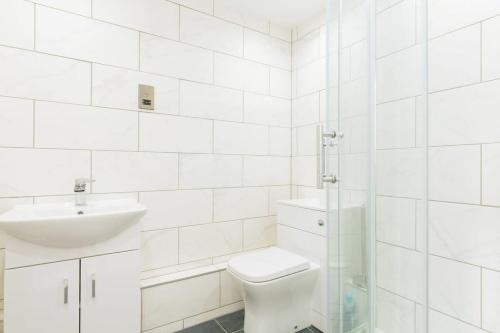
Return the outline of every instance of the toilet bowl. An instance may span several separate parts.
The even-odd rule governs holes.
[[[296,332],[311,325],[311,301],[313,292],[319,273],[319,266],[302,257],[276,247],[272,247],[236,257],[230,260],[227,267],[229,273],[241,282],[242,292],[245,305],[245,312],[244,329],[245,333],[287,333]]]

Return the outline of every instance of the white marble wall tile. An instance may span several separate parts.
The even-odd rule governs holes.
[[[500,88],[500,82],[499,80],[479,84],[432,94],[429,95],[429,127],[428,129],[430,145],[449,145],[496,142],[500,140],[500,135],[497,124],[500,119],[499,113],[497,111],[500,105],[500,95],[497,93]]]
[[[415,149],[404,149],[380,150],[376,153],[379,165],[377,173],[377,194],[381,195],[407,197],[412,198],[418,198],[422,196],[423,192],[422,182],[423,178],[421,171],[424,164],[424,159],[423,150]]]
[[[263,18],[248,12],[240,10],[242,9],[235,5],[234,1],[230,0],[214,0],[214,15],[216,16],[235,23],[248,27],[266,34],[270,32],[270,22]]]
[[[429,304],[432,308],[450,315],[477,326],[481,326],[481,272],[479,267],[477,267],[437,257],[431,256],[429,259]]]
[[[243,186],[255,186],[278,185],[287,185],[290,181],[290,157],[260,156],[244,156],[243,175]]]
[[[500,56],[500,43],[498,39],[500,32],[500,17],[496,17],[486,21],[482,25],[482,76],[484,80],[488,80],[495,79],[500,77],[500,65],[497,60]]]
[[[272,22],[270,22],[269,32],[271,36],[276,37],[288,42],[291,42],[291,29],[282,25],[277,24]]]
[[[214,309],[219,306],[219,273],[204,275],[195,278],[183,280],[153,288],[142,289],[142,330],[150,329],[176,321],[194,315]]]
[[[0,47],[0,76],[3,78],[0,81],[0,95],[29,98],[44,100],[49,100],[82,104],[90,104],[90,87],[91,73],[90,64],[74,60],[57,57],[49,55],[20,50],[12,48]]]
[[[0,3],[0,44],[5,45],[28,49],[33,49],[34,45],[34,20],[35,6],[31,3],[27,1],[5,0]]]
[[[494,332],[500,330],[500,319],[498,315],[500,307],[500,300],[498,296],[500,293],[500,273],[498,272],[487,270],[482,270],[482,325],[486,330]]]
[[[187,7],[209,14],[213,14],[214,0],[172,0],[172,1],[181,5]]]
[[[220,291],[221,295],[221,306],[231,304],[238,302],[242,300],[242,294],[240,282],[234,278],[231,274],[226,271],[220,271],[221,287]]]
[[[376,8],[377,12],[380,12],[398,3],[404,1],[402,0],[377,0],[376,3]]]
[[[138,152],[96,151],[92,153],[92,176],[96,181],[92,187],[92,192],[102,193],[103,192],[121,192],[176,189],[178,186],[178,154]]]
[[[77,178],[90,176],[90,152],[86,151],[55,150],[47,149],[41,150],[29,149],[2,148],[0,151],[0,165],[2,165],[2,171],[0,174],[0,188],[2,188],[1,197],[14,197],[40,195],[56,195],[72,193],[75,179]],[[34,164],[38,167],[33,168]]]
[[[311,62],[320,58],[320,34],[319,29],[307,35],[293,43],[292,44],[292,64],[293,70],[304,66]]]
[[[179,167],[179,187],[182,189],[205,188],[234,187],[242,186],[243,160],[241,156],[220,155],[198,154],[180,154]]]
[[[482,170],[482,203],[488,205],[500,206],[500,191],[498,186],[500,183],[500,179],[498,171],[500,166],[500,144],[487,144],[482,146],[482,159],[481,164]]]
[[[141,71],[201,82],[211,83],[213,80],[213,53],[208,50],[178,42],[146,34],[141,34],[140,41],[141,41],[140,56],[141,65],[140,66]]]
[[[416,319],[415,316],[415,303],[399,296],[391,293],[377,287],[377,304],[376,327],[385,333],[415,332]]]
[[[298,156],[296,157],[292,157],[292,184],[298,185],[309,186],[316,186],[316,156]]]
[[[429,41],[429,89],[431,92],[476,83],[481,81],[481,27],[479,23],[474,25]]]
[[[291,156],[291,132],[290,128],[270,127],[269,130],[269,151],[270,155],[287,156]]]
[[[139,150],[144,151],[171,152],[198,153],[212,153],[213,122],[209,120],[175,116],[145,113],[139,114]]]
[[[415,0],[405,0],[397,4],[378,14],[376,19],[377,21],[376,31],[377,35],[376,47],[377,57],[381,57],[394,52],[400,50],[413,46],[416,41],[416,31],[417,27],[416,20],[416,11]]]
[[[187,43],[196,45],[213,50],[237,56],[243,56],[243,28],[239,25],[233,24],[215,17],[208,15],[186,8],[181,7],[180,16],[180,40]]]
[[[182,263],[210,257],[220,256],[241,251],[243,244],[243,227],[241,221],[229,221],[231,222],[214,223],[196,226],[184,227],[179,230],[179,261]]]
[[[33,0],[33,2],[58,9],[79,14],[86,16],[91,16],[92,8],[92,0],[74,0],[70,1],[64,0]]]
[[[276,215],[277,211],[278,201],[283,200],[290,200],[291,198],[291,187],[287,185],[288,186],[274,186],[270,187],[269,192],[269,214],[272,215]]]
[[[35,136],[34,147],[46,148],[79,149],[122,150],[137,150],[138,123],[137,116],[135,112],[74,105],[50,102],[42,102],[36,101],[35,106],[34,130]]]
[[[270,71],[268,66],[251,61],[226,55],[216,53],[214,56],[214,83],[221,86],[243,90],[263,94],[268,94],[270,89]]]
[[[268,142],[269,132],[266,126],[218,121],[214,121],[214,152],[222,154],[238,154],[261,155],[266,155],[269,150]]]
[[[213,193],[209,188],[204,190],[186,190],[176,191],[142,192],[139,195],[139,202],[143,203],[148,209],[146,214],[141,220],[141,229],[144,231],[153,230],[208,223],[212,222],[213,200]]]
[[[291,104],[289,99],[278,98],[274,97],[249,93],[245,93],[244,98],[244,121],[248,123],[253,123],[267,125],[289,127],[291,120]]]
[[[169,78],[162,76],[97,64],[92,64],[92,104],[97,106],[141,111],[146,111],[138,108],[138,85],[142,84],[154,86],[155,92],[155,113],[177,114],[179,111],[179,81],[175,79]]]
[[[178,263],[178,229],[167,229],[165,230],[160,230],[141,232],[141,267],[143,271],[174,265]]]
[[[36,50],[67,57],[136,69],[139,67],[139,32],[95,20],[45,7],[39,6],[36,11]]]
[[[377,210],[376,217],[377,239],[384,242],[408,248],[415,248],[416,244],[416,201],[412,199],[378,196],[376,203]]]
[[[476,145],[435,147],[429,149],[429,172],[428,176],[429,188],[429,199],[452,202],[458,202],[476,204],[481,203],[481,147]]]
[[[471,264],[493,269],[500,270],[500,247],[498,240],[500,237],[500,232],[497,221],[500,217],[500,209],[495,207],[488,207],[472,205],[434,202],[430,202],[429,207],[429,249],[430,253],[440,256]]]
[[[436,311],[430,310],[429,313],[429,332],[432,333],[453,332],[456,333],[485,333],[487,332],[472,325],[470,325],[460,320],[455,319],[451,317]]]
[[[33,147],[33,101],[28,100],[2,97],[0,97],[0,145],[10,147]]]
[[[291,99],[291,72],[289,71],[271,67],[270,70],[270,93],[272,96]]]
[[[379,149],[415,147],[416,141],[416,103],[414,98],[377,105],[377,127],[376,131],[377,147]]]
[[[306,95],[326,88],[326,75],[325,71],[326,65],[326,58],[321,58],[302,67],[296,71],[297,79],[297,95],[300,96]],[[335,81],[336,76],[334,72],[331,76]],[[332,84],[336,84],[333,81]]]
[[[249,218],[258,217],[263,217],[268,215],[268,207],[269,203],[268,199],[269,195],[268,189],[264,187],[250,187],[246,188],[234,188],[218,189],[214,190],[214,221],[225,221]]]
[[[159,0],[92,0],[92,12],[94,18],[124,26],[137,30],[172,39],[179,39],[179,6],[167,1]]]
[[[320,101],[319,94],[316,93],[294,99],[292,102],[292,126],[296,127],[297,126],[312,124],[319,122]]]
[[[186,81],[181,81],[180,88],[180,114],[188,116],[221,120],[236,121],[242,121],[243,117],[243,94],[241,91],[192,82]]]
[[[297,155],[317,155],[317,125],[306,125],[308,126],[297,127],[296,130]]]
[[[267,217],[251,219],[244,221],[243,230],[243,246],[244,250],[249,250],[254,249],[261,248],[274,245],[276,242],[276,218],[271,216],[272,217]]]
[[[421,65],[421,54],[422,56],[421,46],[417,45],[385,57],[377,61],[377,102],[379,103],[416,96],[420,94],[423,80],[423,71]]]
[[[245,29],[244,34],[244,54],[245,58],[270,65],[284,69],[289,70],[291,69],[291,47],[290,43],[281,40],[249,29]]]
[[[440,1],[433,1],[429,3],[429,37],[435,37],[458,29],[472,24],[490,17],[493,17],[500,14],[500,3],[495,0],[462,0],[459,7],[455,0],[442,0]]]
[[[419,252],[381,243],[377,244],[377,285],[382,288],[406,298],[418,302],[422,301],[422,288],[421,276],[423,260]]]

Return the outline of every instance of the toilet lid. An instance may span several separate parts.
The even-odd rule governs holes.
[[[242,279],[251,282],[265,282],[305,270],[310,269],[310,264],[308,260],[302,257],[276,247],[270,248],[243,255],[231,259],[228,263],[228,268],[233,274]]]

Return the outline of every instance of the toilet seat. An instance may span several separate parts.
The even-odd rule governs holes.
[[[272,247],[266,249],[239,256],[230,260],[227,267],[229,271],[239,278],[246,281],[256,283],[269,281],[306,270],[310,269],[310,262],[306,259],[300,256],[276,247]]]

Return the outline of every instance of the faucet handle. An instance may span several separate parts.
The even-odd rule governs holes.
[[[85,192],[86,188],[86,184],[95,182],[95,180],[90,178],[77,178],[76,180],[75,178],[75,183],[74,192]]]

